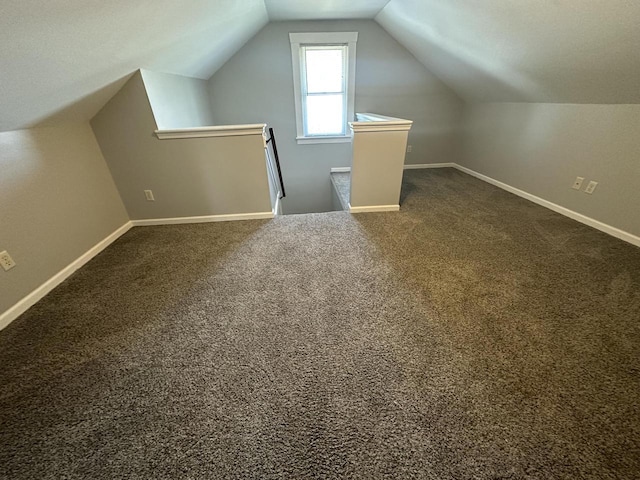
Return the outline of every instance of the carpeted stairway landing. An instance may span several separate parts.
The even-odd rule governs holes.
[[[331,172],[330,175],[332,186],[337,196],[341,206],[341,210],[349,211],[349,207],[348,207],[350,199],[351,176],[351,172]]]
[[[350,215],[344,212],[280,217],[276,220],[134,228],[0,334],[0,479],[267,479],[271,478],[454,479],[638,479],[640,470],[640,250],[461,173],[450,169],[406,172],[401,213]]]

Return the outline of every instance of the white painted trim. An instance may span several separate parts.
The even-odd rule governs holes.
[[[352,142],[353,137],[349,135],[350,136],[326,136],[304,137],[296,137],[297,144],[310,144],[333,143],[348,143]]]
[[[306,32],[304,33],[289,33],[291,49],[294,90],[294,99],[296,119],[296,139],[298,144],[329,143],[345,143],[351,141],[351,136],[333,137],[340,140],[331,141],[328,137],[305,137],[303,124],[304,108],[302,101],[301,45],[347,45],[346,69],[347,81],[346,89],[347,101],[346,119],[354,118],[355,112],[356,53],[358,32]]]
[[[207,137],[226,137],[233,136],[264,135],[266,124],[249,124],[245,125],[234,125],[212,126],[165,130],[156,130],[155,135],[160,139],[206,138]]]
[[[357,133],[383,132],[392,131],[409,131],[411,128],[411,124],[396,124],[377,122],[349,122],[349,125],[352,132]]]
[[[584,224],[631,244],[640,247],[640,237],[569,209],[514,187],[468,168],[455,163],[441,163],[438,164],[405,165],[404,169],[433,168],[454,168],[490,184],[556,212]]]
[[[396,117],[392,117],[379,114],[371,113],[356,113],[356,122],[390,122],[397,121],[404,122],[407,120],[400,118]]]
[[[405,170],[417,169],[421,169],[444,168],[455,168],[457,164],[450,162],[448,163],[444,163],[422,164],[405,164],[404,167]]]
[[[132,222],[128,222],[101,241],[81,256],[41,285],[10,308],[0,315],[0,330],[4,329],[8,325],[68,278],[76,271],[82,267],[126,232],[132,227]]]
[[[147,219],[132,220],[133,226],[143,226],[166,225],[181,224],[204,223],[228,221],[250,220],[259,219],[272,219],[275,215],[273,211],[267,212],[248,213],[234,214],[227,214],[204,216],[180,217],[169,218]]]
[[[330,173],[344,173],[351,172],[351,167],[333,167],[330,169]]]
[[[454,163],[455,168],[474,177],[521,197],[589,226],[634,245],[640,247],[640,237],[637,236],[584,215],[524,191],[516,188],[475,171]]]
[[[274,211],[268,212],[206,216],[140,220],[129,221],[59,272],[22,299],[16,304],[0,315],[0,331],[7,326],[69,277],[76,271],[82,267],[121,236],[135,226],[142,226],[176,224],[198,223],[239,220],[260,219],[272,219],[276,214],[280,199],[278,199]]]
[[[350,213],[359,213],[380,212],[384,212],[399,211],[401,206],[397,205],[389,205],[367,206],[358,206],[354,207],[349,203],[348,207]]]
[[[391,117],[370,113],[357,113],[355,117],[359,120],[354,122],[349,122],[349,126],[352,132],[356,133],[365,132],[396,131],[408,131],[411,129],[413,121],[410,120]]]

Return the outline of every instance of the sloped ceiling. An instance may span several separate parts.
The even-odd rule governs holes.
[[[343,19],[373,19],[390,0],[327,0],[323,1],[315,0],[265,0],[265,4],[271,21],[287,20],[310,20]]]
[[[576,103],[640,103],[640,2],[634,0],[327,0],[59,0],[0,0],[0,131],[23,128],[42,123],[90,119],[138,67],[207,79],[270,20],[299,19],[373,18],[466,101],[510,101]]]
[[[198,0],[186,1],[164,0],[0,0],[0,131],[29,127],[41,123],[50,123],[59,120],[86,120],[92,117],[121,86],[129,75],[140,67],[207,79],[269,21],[263,0]]]
[[[392,0],[376,18],[377,22],[415,55],[423,64],[457,92],[464,100],[482,102],[496,101],[570,103],[640,103],[640,2],[632,0]]]

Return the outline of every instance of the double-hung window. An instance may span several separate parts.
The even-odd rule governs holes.
[[[357,37],[357,32],[336,32],[332,33],[291,33],[290,37],[292,53],[296,112],[297,136],[298,143],[333,143],[351,141],[347,123],[354,118],[355,68],[355,52]]]

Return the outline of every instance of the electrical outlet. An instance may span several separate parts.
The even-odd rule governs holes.
[[[411,153],[412,151],[412,145],[408,145],[407,148],[407,153]]]
[[[16,266],[16,264],[7,251],[2,251],[4,252],[0,252],[0,264],[6,272]]]
[[[583,182],[584,181],[584,177],[576,177],[576,179],[572,187],[572,188],[576,190],[580,190]]]
[[[155,201],[155,199],[152,191],[150,190],[144,190],[144,192],[145,196],[148,201]]]
[[[592,181],[591,180],[585,189],[585,193],[589,194],[593,194],[598,184],[598,182]]]

